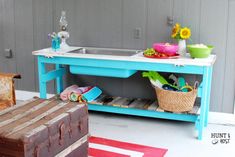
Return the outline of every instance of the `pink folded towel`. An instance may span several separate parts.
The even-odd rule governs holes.
[[[85,87],[78,87],[77,85],[73,85],[69,87],[68,87],[60,94],[60,98],[64,101],[68,100],[70,99],[70,95],[73,94],[77,94],[75,95],[79,96],[84,93],[88,91],[92,88],[91,86]]]
[[[76,89],[79,88],[77,85],[73,85],[68,87],[60,94],[60,98],[64,101],[68,100],[69,98],[69,94],[70,96],[71,91]]]

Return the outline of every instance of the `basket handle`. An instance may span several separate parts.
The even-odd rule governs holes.
[[[190,89],[192,92],[193,88],[191,86],[187,85],[185,86],[183,86],[180,90],[186,89]]]
[[[197,81],[195,82],[193,87],[188,85],[182,87],[180,90],[187,89],[194,90],[192,89],[196,90],[199,86],[199,82]]]
[[[199,86],[199,82],[197,80],[194,84],[194,89],[197,89]]]

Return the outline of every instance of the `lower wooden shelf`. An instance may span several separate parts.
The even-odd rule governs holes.
[[[192,111],[181,113],[174,113],[162,110],[159,106],[156,101],[151,100],[147,99],[135,99],[119,97],[115,97],[104,95],[102,95],[92,102],[90,102],[88,106],[89,110],[106,112],[122,114],[131,115],[141,116],[146,117],[159,118],[184,121],[193,122],[197,120],[199,113],[200,107],[196,105],[193,107]]]

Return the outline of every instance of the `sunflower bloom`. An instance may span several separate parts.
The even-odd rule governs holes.
[[[177,23],[176,23],[172,30],[172,32],[171,37],[174,38],[176,37],[180,30],[180,25]]]
[[[191,34],[191,30],[189,28],[185,27],[181,29],[180,32],[180,36],[182,39],[186,39],[190,38]]]

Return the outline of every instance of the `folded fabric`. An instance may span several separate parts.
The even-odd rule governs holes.
[[[71,93],[69,93],[68,97],[70,101],[77,102],[82,102],[82,94],[87,92],[91,89],[93,88],[90,86],[86,87],[80,87],[76,89],[71,91]]]
[[[78,97],[82,94],[88,91],[92,88],[91,86],[85,87],[80,87],[76,85],[73,85],[68,87],[60,94],[60,98],[64,101],[70,100],[74,101],[75,100],[75,95],[77,95],[76,97]],[[72,93],[73,95],[72,100],[71,97]]]
[[[60,94],[60,98],[64,101],[68,100],[69,98],[68,97],[72,91],[80,87],[76,86],[78,85],[73,85],[68,87]]]
[[[79,102],[77,101],[81,100],[81,95],[76,93],[71,93],[69,97],[69,100],[75,102]]]
[[[72,92],[69,94],[73,93],[77,93],[75,94],[80,95],[88,91],[93,87],[89,86],[87,87],[79,87],[70,91]]]

